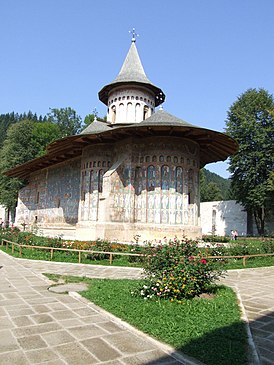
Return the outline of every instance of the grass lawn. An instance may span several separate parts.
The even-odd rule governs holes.
[[[54,256],[52,260],[51,260],[50,255],[50,251],[41,250],[24,248],[22,251],[22,257],[29,259],[42,260],[61,262],[71,262],[78,263],[78,254],[74,252],[67,252],[58,251],[54,252]],[[261,267],[274,266],[274,256],[270,257],[263,257],[251,258],[246,261],[246,265],[244,268],[242,259],[230,259],[225,262],[223,268],[225,270],[235,269],[252,268]],[[112,266],[142,267],[142,265],[139,258],[123,256],[115,256],[114,254],[114,259],[112,263]],[[86,257],[83,253],[82,256],[81,263],[86,264],[105,265],[110,266],[109,259],[97,260],[92,260]],[[13,255],[10,245],[6,251],[6,246],[0,246],[0,249],[9,254],[15,257],[19,257],[19,249],[16,247]]]
[[[38,260],[42,260],[60,262],[67,262],[78,263],[78,253],[74,252],[69,252],[55,251],[52,261],[50,255],[50,250],[43,250],[27,248],[23,248],[22,253],[22,258]],[[114,266],[120,266],[141,267],[140,258],[131,257],[125,256],[115,256],[114,254],[114,259],[111,265]],[[106,266],[110,265],[109,259],[93,260],[86,257],[85,258],[85,254],[81,254],[81,263],[85,264],[102,265]],[[6,250],[6,246],[0,246],[0,249],[9,254],[15,257],[19,257],[19,248],[15,246],[14,254],[12,254],[12,250],[10,246]]]
[[[214,290],[214,298],[206,299],[197,298],[190,300],[185,300],[182,304],[172,303],[168,301],[146,301],[141,298],[132,296],[131,291],[143,284],[141,280],[124,280],[94,279],[67,277],[61,277],[68,282],[76,282],[83,281],[89,284],[89,289],[80,294],[84,297],[144,332],[209,365],[242,365],[247,364],[247,342],[245,328],[240,319],[240,312],[234,292],[229,288],[221,286]],[[60,278],[60,276],[47,274],[50,279]]]

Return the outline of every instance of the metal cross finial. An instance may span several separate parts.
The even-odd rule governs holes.
[[[133,28],[132,31],[130,31],[128,32],[132,34],[132,42],[135,42],[136,41],[136,37],[137,37],[140,35],[136,33],[135,28]]]
[[[97,120],[98,113],[96,108],[94,108],[92,112],[92,113],[94,116],[94,120]]]

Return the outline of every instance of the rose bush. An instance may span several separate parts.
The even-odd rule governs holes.
[[[132,294],[140,295],[145,299],[159,298],[168,299],[171,301],[180,301],[187,298],[192,298],[207,291],[212,284],[214,280],[218,279],[222,274],[221,268],[217,262],[203,258],[200,252],[196,241],[187,239],[179,240],[176,237],[174,240],[158,246],[151,246],[146,255],[145,266],[146,279],[142,287]]]

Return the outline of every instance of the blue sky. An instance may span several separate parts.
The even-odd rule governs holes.
[[[139,34],[137,46],[145,71],[150,80],[166,93],[166,102],[162,105],[166,111],[192,124],[220,131],[224,130],[227,111],[238,96],[249,88],[264,88],[273,94],[274,90],[273,68],[274,62],[274,0],[149,0],[130,1],[120,0],[1,0],[0,5],[1,20],[0,25],[0,113],[32,111],[44,115],[48,113],[50,108],[72,107],[83,118],[96,108],[100,116],[106,115],[106,108],[98,99],[98,91],[106,84],[112,81],[118,73],[129,48],[131,37],[128,31],[134,27]],[[210,170],[228,178],[227,163],[218,163],[205,166]]]

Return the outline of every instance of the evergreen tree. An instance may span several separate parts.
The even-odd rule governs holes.
[[[222,177],[204,168],[200,170],[200,201],[203,202],[209,201],[228,200],[234,199],[233,194],[231,194],[230,185],[230,180],[222,178]]]

